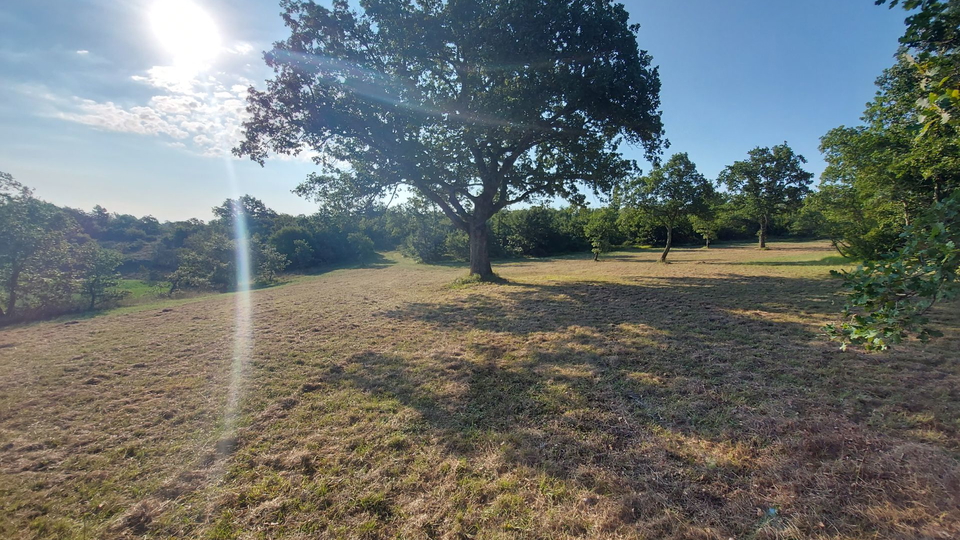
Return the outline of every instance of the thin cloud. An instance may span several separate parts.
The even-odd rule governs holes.
[[[172,66],[156,66],[129,78],[136,84],[147,87],[152,95],[137,103],[126,103],[118,101],[98,101],[76,96],[65,96],[51,92],[45,88],[22,89],[24,94],[32,91],[31,99],[42,102],[41,115],[90,126],[95,129],[160,138],[166,145],[202,156],[237,159],[230,151],[243,139],[242,123],[249,117],[246,107],[247,92],[252,81],[241,75],[221,72],[185,77],[183,72]],[[315,163],[318,153],[306,150],[297,156],[276,156],[281,159]]]

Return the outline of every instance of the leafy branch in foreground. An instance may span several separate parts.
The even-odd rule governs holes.
[[[923,220],[907,228],[901,236],[904,246],[898,251],[886,255],[877,261],[865,263],[851,272],[836,273],[844,276],[849,298],[842,314],[842,322],[827,325],[825,329],[831,340],[840,341],[842,350],[852,344],[871,350],[885,350],[892,344],[900,343],[912,333],[922,340],[940,333],[928,327],[927,311],[936,303],[956,297],[960,292],[960,283],[957,278],[960,265],[960,191],[929,209]]]

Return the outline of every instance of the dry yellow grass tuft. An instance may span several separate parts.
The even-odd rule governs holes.
[[[589,255],[498,265],[506,283],[450,287],[464,269],[397,263],[335,272],[252,293],[252,353],[234,366],[235,296],[223,295],[75,321],[43,323],[0,331],[0,538],[615,538],[960,538],[960,320],[954,303],[935,314],[946,337],[928,344],[910,343],[887,355],[841,352],[817,333],[840,307],[828,270],[840,263],[823,243],[794,243],[761,252],[747,246],[671,252],[672,264],[656,264],[657,251],[617,253],[596,264]],[[238,390],[238,412],[227,414],[231,385]]]

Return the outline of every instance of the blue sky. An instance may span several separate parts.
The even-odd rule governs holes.
[[[150,19],[158,0],[7,0],[0,7],[0,168],[36,190],[37,195],[54,203],[87,209],[98,203],[115,212],[153,215],[160,219],[210,218],[210,208],[238,193],[251,193],[279,212],[312,213],[317,206],[289,193],[314,167],[304,160],[271,159],[265,167],[230,157],[227,151],[238,140],[245,86],[261,86],[268,74],[259,53],[286,34],[274,0],[192,0],[210,14],[220,35],[220,45],[209,64],[185,73],[172,70],[177,56],[157,36]],[[904,11],[873,6],[873,0],[636,0],[624,2],[634,22],[641,24],[638,41],[660,67],[663,116],[672,152],[686,151],[710,179],[753,147],[788,142],[809,160],[808,169],[819,175],[824,166],[817,149],[819,137],[834,126],[855,124],[874,91],[873,80],[891,63],[903,28]],[[641,152],[627,149],[628,154],[639,159]]]

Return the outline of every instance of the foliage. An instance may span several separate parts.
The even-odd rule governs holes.
[[[788,212],[797,210],[801,206],[803,197],[809,190],[809,186],[813,175],[802,168],[807,159],[797,154],[785,143],[769,148],[757,147],[748,153],[749,159],[736,162],[721,172],[718,183],[723,184],[732,192],[746,213],[754,219],[759,226],[759,247],[764,249],[767,235],[773,218]]]
[[[610,251],[611,247],[611,236],[615,234],[617,230],[616,222],[617,216],[616,211],[611,208],[603,208],[591,213],[590,217],[584,228],[584,233],[590,242],[595,261],[599,260],[600,254]]]
[[[311,245],[311,236],[305,228],[295,225],[284,227],[272,234],[269,241],[272,247],[285,257],[290,263],[290,268],[302,269],[314,266],[315,251]]]
[[[714,191],[709,181],[697,171],[696,166],[684,152],[673,155],[662,167],[656,167],[649,175],[642,177],[631,184],[624,196],[627,205],[636,208],[650,216],[666,229],[667,233],[665,248],[660,260],[664,263],[671,248],[674,228],[683,220],[691,216],[706,215],[710,209],[710,204]]]
[[[19,309],[34,310],[38,307],[61,310],[67,308],[70,303],[73,283],[73,262],[71,256],[71,246],[67,239],[75,233],[75,224],[68,216],[55,206],[35,198],[31,190],[16,181],[8,173],[0,173],[0,280],[2,284],[0,296],[6,302],[0,309],[0,320],[11,320],[20,316]]]
[[[444,239],[444,246],[447,254],[456,260],[463,261],[468,261],[470,252],[469,237],[465,232],[456,229],[449,232]]]
[[[649,158],[655,159],[663,142],[659,105],[659,77],[649,55],[636,48],[637,25],[630,25],[624,7],[608,0],[586,3],[576,1],[402,2],[367,0],[354,12],[346,1],[335,1],[331,9],[307,1],[285,0],[283,17],[292,34],[264,57],[276,74],[264,91],[250,89],[249,106],[252,118],[244,124],[246,138],[234,151],[263,164],[270,151],[292,155],[308,149],[322,153],[321,171],[308,177],[297,191],[330,208],[362,208],[400,186],[411,188],[433,203],[471,239],[471,273],[492,276],[487,249],[488,220],[506,206],[539,197],[562,197],[582,202],[581,187],[607,193],[636,166],[617,152],[620,142],[642,144]]]
[[[85,248],[83,255],[83,278],[82,289],[83,293],[89,300],[87,308],[91,310],[108,303],[123,298],[129,292],[118,289],[122,279],[116,268],[123,262],[123,255],[116,251],[102,248],[91,241]]]
[[[864,116],[868,126],[854,130],[836,129],[827,136],[825,146],[833,151],[837,179],[846,179],[855,196],[865,193],[899,202],[903,207],[903,231],[891,252],[873,256],[845,278],[849,296],[841,322],[827,327],[828,336],[843,343],[883,350],[915,333],[921,340],[936,333],[928,327],[926,313],[934,304],[958,295],[957,269],[960,258],[958,212],[960,208],[960,142],[956,107],[960,96],[960,4],[954,0],[891,0],[891,8],[899,4],[914,12],[906,19],[907,29],[900,41],[904,47],[898,63],[879,80],[882,91]],[[852,160],[854,167],[844,166]]]
[[[375,254],[375,247],[373,242],[366,234],[359,232],[352,232],[347,235],[347,242],[351,245],[353,250],[354,260],[361,263],[371,260]]]
[[[849,292],[848,302],[843,312],[843,322],[826,326],[828,336],[841,342],[844,349],[849,344],[860,345],[869,350],[883,350],[914,333],[923,340],[937,332],[925,326],[928,322],[926,312],[938,302],[960,295],[960,283],[957,279],[960,265],[960,192],[956,192],[952,197],[936,205],[917,223],[906,228],[902,236],[904,244],[898,251],[882,256],[879,260],[866,262],[855,270],[844,275],[846,288]]]
[[[720,224],[718,220],[712,216],[708,217],[697,216],[695,215],[690,217],[690,221],[694,231],[705,241],[705,247],[709,248],[710,242],[716,240],[719,234]]]
[[[167,277],[171,293],[186,288],[210,289],[226,291],[237,287],[236,243],[220,231],[208,230],[203,233],[190,237],[179,254],[179,265],[175,271]]]
[[[259,285],[268,285],[277,282],[279,273],[283,271],[290,263],[286,256],[278,251],[273,245],[257,240],[251,243],[251,249],[253,252],[253,264],[255,271],[253,278],[255,283]]]
[[[919,89],[922,93],[917,102],[922,115],[920,120],[923,124],[922,133],[937,132],[948,127],[954,129],[960,125],[960,2],[952,0],[889,0],[891,9],[901,3],[904,9],[913,12],[906,20],[907,29],[900,40],[901,44],[917,56],[908,58],[921,77]],[[877,5],[885,4],[888,0],[876,0]]]
[[[235,230],[238,222],[242,219],[242,226],[250,236],[262,235],[271,231],[278,216],[276,212],[270,209],[260,200],[249,195],[243,195],[235,199],[228,199],[222,204],[212,209],[213,214],[230,230]]]
[[[438,230],[433,228],[417,228],[407,239],[401,247],[401,252],[405,255],[411,257],[418,262],[425,263],[433,263],[440,262],[447,252],[446,241],[448,235],[447,231]]]
[[[825,230],[842,254],[862,258],[873,258],[898,247],[898,236],[909,223],[933,204],[947,196],[960,184],[960,140],[946,128],[919,137],[921,115],[916,105],[921,82],[916,71],[902,55],[900,61],[877,80],[879,90],[876,98],[868,107],[863,116],[864,125],[851,128],[842,126],[828,132],[821,140],[821,149],[828,164],[822,176],[819,195],[815,198],[825,222]]]

